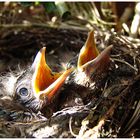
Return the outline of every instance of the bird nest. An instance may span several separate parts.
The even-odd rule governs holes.
[[[58,138],[62,137],[69,138],[67,137],[87,138],[108,137],[112,138],[117,137],[140,137],[140,131],[138,121],[140,114],[139,108],[140,104],[139,100],[140,96],[139,93],[140,89],[140,76],[139,72],[140,62],[140,57],[139,40],[136,40],[123,35],[120,35],[114,32],[104,31],[97,29],[94,29],[95,41],[98,49],[101,51],[110,45],[112,45],[111,56],[111,62],[106,78],[104,78],[102,82],[98,84],[98,88],[93,89],[92,94],[85,97],[82,105],[78,105],[79,99],[78,97],[73,97],[76,91],[71,87],[67,86],[62,89],[61,93],[55,101],[51,103],[46,112],[49,113],[48,117],[26,122],[19,121],[12,119],[2,119],[2,114],[1,112],[0,133],[0,137],[29,137]],[[3,31],[0,35],[1,57],[1,72],[10,70],[6,68],[10,65],[12,70],[16,69],[17,65],[12,65],[20,62],[22,68],[24,68],[28,61],[31,60],[38,49],[45,45],[47,49],[48,57],[49,61],[48,62],[56,71],[78,53],[81,47],[83,46],[87,36],[87,31],[71,29],[39,28],[31,28],[17,30],[13,29],[8,32]],[[77,103],[61,108],[61,103],[70,98]],[[52,113],[51,107],[56,106],[58,107]],[[26,111],[26,116],[28,116],[30,113]],[[15,111],[11,116],[16,116]],[[1,106],[0,105],[2,111],[2,104]],[[22,113],[20,115],[21,118]]]

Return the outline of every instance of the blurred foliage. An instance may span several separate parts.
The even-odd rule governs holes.
[[[38,2],[6,2],[0,3],[0,24],[13,24],[34,23],[41,23],[45,24],[50,21],[52,27],[55,23],[55,26],[59,26],[61,24],[66,24],[69,26],[71,26],[79,28],[91,28],[95,25],[103,29],[112,29],[112,27],[115,31],[123,33],[134,37],[138,37],[139,35],[139,14],[138,10],[135,10],[138,4],[137,2],[128,2],[130,3],[122,2],[65,2],[61,1],[47,2],[42,2],[36,1]],[[135,15],[137,15],[137,21],[133,22]],[[134,26],[137,29],[133,29]],[[132,21],[133,23],[133,28],[132,25]]]

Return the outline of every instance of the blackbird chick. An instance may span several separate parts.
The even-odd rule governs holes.
[[[40,112],[43,107],[48,105],[53,99],[56,94],[57,96],[58,91],[63,84],[65,80],[72,71],[72,69],[68,69],[63,71],[59,73],[52,72],[50,68],[46,63],[45,56],[45,52],[46,48],[42,48],[38,53],[36,56],[34,61],[31,67],[29,67],[17,77],[13,77],[11,81],[5,80],[2,85],[2,83],[3,79],[0,84],[1,89],[0,89],[1,94],[2,92],[5,94],[1,95],[0,102],[1,102],[0,107],[0,113],[6,112],[5,119],[6,119],[11,113],[13,117],[14,118],[10,117],[10,120],[14,120],[14,121],[22,116],[27,116],[30,114],[32,117],[32,114],[36,115]],[[8,100],[4,97],[7,97],[11,100]],[[11,104],[12,107],[8,106]],[[37,117],[35,118],[41,118],[39,117],[41,116]]]
[[[74,104],[74,102],[73,100],[80,102],[80,105],[84,104],[80,101],[82,100],[90,94],[97,88],[99,89],[104,81],[105,81],[106,76],[107,76],[110,63],[110,54],[112,47],[112,46],[105,48],[100,54],[96,46],[94,38],[94,34],[92,30],[88,35],[88,36],[87,40],[85,44],[81,49],[79,55],[72,59],[68,65],[68,68],[74,67],[75,69],[67,79],[65,83],[66,83],[70,90],[69,91],[70,93],[66,91],[65,95],[67,95],[67,100],[72,104],[70,106]],[[67,103],[63,103],[65,104],[61,107],[69,106]],[[74,96],[72,95],[71,94],[74,93]],[[69,97],[68,94],[70,94]],[[78,97],[77,95],[78,93]]]
[[[90,84],[92,83],[90,82],[96,81],[96,82],[100,81],[100,79],[105,76],[101,76],[108,73],[107,72],[107,71],[109,67],[110,59],[110,54],[112,47],[113,46],[110,46],[105,49],[100,53],[99,52],[96,46],[94,38],[94,34],[93,31],[91,31],[88,36],[87,40],[85,44],[80,51],[77,62],[76,70],[73,72],[74,76],[74,81],[78,84],[80,84],[86,86],[86,84],[85,80],[89,79]]]
[[[32,111],[36,112],[40,111],[43,107],[50,103],[54,96],[58,91],[59,89],[63,84],[68,75],[72,72],[72,68],[70,69],[68,69],[63,72],[58,73],[52,72],[52,71],[48,65],[46,64],[45,55],[45,48],[42,48],[37,55],[30,69],[25,71],[17,80],[15,87],[14,99],[17,103],[18,102],[27,108],[32,110]]]
[[[102,79],[107,75],[107,71],[109,67],[110,61],[110,54],[112,47],[113,46],[110,46],[105,49],[100,53],[99,52],[97,48],[95,43],[93,31],[91,31],[88,36],[87,40],[85,44],[80,51],[77,62],[77,67],[73,73],[68,78],[72,80],[67,81],[70,82],[74,81],[77,85],[80,85],[91,88],[93,87],[93,83],[95,82],[96,84],[101,82]]]
[[[43,104],[43,101],[38,98],[40,97],[37,97],[34,93],[31,82],[32,80],[33,72],[30,68],[29,70],[27,70],[23,73],[22,74],[17,80],[16,84],[15,85],[15,89],[13,98],[15,102],[17,102],[25,107],[34,111],[34,112],[38,112],[41,108]]]

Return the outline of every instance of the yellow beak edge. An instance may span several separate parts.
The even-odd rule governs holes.
[[[70,69],[63,71],[65,72],[56,73],[52,72],[51,68],[47,65],[45,57],[45,52],[46,48],[44,46],[38,53],[36,57],[35,58],[34,62],[32,66],[32,69],[34,69],[34,75],[33,73],[32,83],[33,91],[37,97],[42,98],[45,96],[46,96],[48,100],[51,100],[52,98],[55,94],[60,88],[62,86],[66,79],[73,70],[74,69]]]

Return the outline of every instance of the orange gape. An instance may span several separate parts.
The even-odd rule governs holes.
[[[35,84],[35,89],[37,93],[45,89],[49,86],[61,76],[61,73],[51,73],[53,72],[49,69],[48,68],[47,66],[43,65],[39,65],[39,66],[36,77]]]
[[[42,48],[38,55],[36,56],[37,62],[35,65],[35,72],[33,78],[33,87],[36,93],[38,93],[43,90],[44,90],[48,87],[62,75],[62,73],[53,73],[49,67],[46,63],[45,56],[45,52],[46,48]]]
[[[88,35],[88,36],[87,40],[85,44],[80,51],[78,62],[78,68],[79,68],[86,63],[94,59],[99,55],[99,51],[97,50],[94,38],[94,34],[92,30]]]
[[[49,92],[45,92],[45,90],[43,94],[48,97],[49,102],[55,94],[60,88],[64,83],[66,79],[69,75],[74,69],[72,68],[67,70],[62,74],[61,75],[52,85],[54,85],[50,91]]]
[[[44,99],[44,97],[47,97],[48,99],[49,102],[61,87],[64,83],[66,79],[74,69],[73,68],[65,70],[65,71],[58,73],[53,73],[49,66],[46,63],[45,56],[45,52],[46,48],[42,48],[38,53],[36,57],[32,66],[34,70],[34,72],[32,82],[33,89],[35,94],[41,99],[41,98]]]
[[[85,73],[87,77],[91,77],[91,76],[96,70],[96,73],[100,73],[100,71],[104,71],[107,68],[110,61],[110,54],[112,47],[112,46],[107,47],[104,51],[99,54],[99,52],[97,48],[96,49],[96,45],[95,43],[93,30],[90,32],[89,32],[87,40],[83,47],[81,49],[79,54],[77,66],[78,70],[79,73],[79,70]]]

